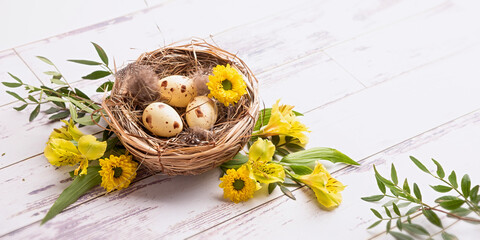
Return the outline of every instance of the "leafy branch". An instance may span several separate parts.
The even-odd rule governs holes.
[[[436,206],[431,206],[423,201],[421,190],[417,184],[409,185],[407,178],[400,187],[397,172],[393,163],[391,166],[390,175],[390,179],[383,177],[377,170],[374,165],[374,169],[377,185],[382,194],[365,197],[361,199],[368,202],[376,202],[386,198],[393,199],[382,206],[386,216],[384,216],[378,211],[372,208],[370,209],[375,216],[380,219],[367,228],[372,228],[378,225],[383,221],[387,221],[386,226],[386,232],[397,239],[414,239],[410,236],[422,235],[433,236],[422,225],[411,223],[411,216],[418,216],[422,215],[432,224],[441,228],[442,239],[456,239],[455,236],[446,232],[447,227],[443,226],[442,222],[437,213],[445,214],[445,216],[472,223],[480,223],[480,219],[466,216],[473,212],[480,217],[479,204],[480,196],[478,193],[479,185],[471,187],[470,177],[466,174],[462,177],[460,187],[458,183],[455,171],[452,171],[447,181],[444,169],[439,162],[433,159],[432,160],[436,166],[436,170],[433,174],[426,166],[417,159],[411,156],[410,159],[419,169],[445,184],[441,185],[429,186],[435,191],[441,193],[446,193],[454,190],[460,197],[449,195],[440,196],[435,200]],[[411,204],[416,204],[403,214],[399,208],[407,206]],[[401,232],[397,232],[391,231],[394,219],[395,225]],[[388,187],[391,195],[386,192]],[[462,207],[465,203],[466,207]]]
[[[100,103],[95,102],[86,94],[77,88],[74,88],[61,72],[59,68],[51,61],[47,58],[42,56],[36,56],[40,60],[54,68],[54,70],[43,72],[50,77],[50,81],[55,87],[49,87],[45,85],[35,86],[25,83],[18,77],[10,73],[9,74],[16,82],[2,82],[3,85],[10,88],[24,88],[28,93],[27,97],[22,97],[18,94],[12,91],[6,91],[9,95],[22,102],[23,105],[13,108],[18,111],[23,111],[27,106],[31,105],[35,106],[30,114],[29,121],[33,121],[37,117],[40,112],[42,104],[54,104],[50,108],[44,111],[48,115],[50,120],[58,120],[70,117],[76,122],[83,125],[92,125],[100,120]],[[97,80],[112,75],[113,71],[108,67],[108,58],[105,52],[99,45],[92,42],[102,62],[98,62],[89,60],[67,60],[76,63],[86,65],[100,66],[103,70],[97,70],[81,78],[91,80]],[[99,92],[110,91],[113,86],[113,82],[109,80],[100,85],[96,91]]]

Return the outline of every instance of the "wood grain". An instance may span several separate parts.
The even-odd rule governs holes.
[[[326,52],[363,83],[368,86],[384,81],[405,73],[410,70],[467,49],[480,41],[480,29],[472,27],[458,27],[467,26],[472,22],[478,22],[480,18],[477,12],[480,7],[477,3],[465,4],[466,2],[459,1],[452,2],[448,1],[422,14],[401,22],[395,25],[358,38],[350,42],[327,49]]]

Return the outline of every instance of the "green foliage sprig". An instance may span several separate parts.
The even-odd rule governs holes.
[[[16,76],[10,73],[9,74],[16,82],[2,82],[3,85],[10,88],[19,88],[23,87],[28,93],[28,97],[22,97],[17,93],[10,91],[6,91],[9,95],[22,102],[22,106],[14,107],[15,110],[20,111],[24,110],[28,105],[34,105],[35,107],[30,114],[29,121],[33,121],[37,117],[41,110],[41,106],[45,104],[52,104],[50,108],[44,111],[49,117],[50,120],[58,120],[70,117],[76,122],[82,125],[92,125],[99,121],[101,116],[99,111],[101,110],[100,103],[95,102],[86,94],[77,88],[74,88],[61,72],[57,66],[46,57],[37,56],[38,59],[54,68],[43,73],[51,77],[50,82],[56,87],[49,87],[45,85],[36,86],[25,83]],[[102,62],[98,62],[89,60],[68,60],[68,61],[84,65],[99,66],[103,70],[97,70],[81,78],[91,80],[97,80],[112,75],[113,72],[108,65],[109,61],[106,53],[98,44],[92,43],[94,46],[98,55]],[[100,85],[96,91],[99,92],[110,91],[113,86],[113,81],[108,80]]]
[[[419,186],[415,183],[409,184],[407,179],[400,185],[394,164],[391,164],[390,179],[383,177],[374,166],[375,176],[378,187],[382,194],[365,197],[361,199],[368,202],[376,202],[386,198],[391,200],[381,206],[386,215],[381,215],[379,210],[371,208],[372,213],[380,219],[367,228],[372,228],[386,221],[386,233],[391,235],[396,239],[413,239],[412,236],[417,237],[418,235],[427,236],[431,238],[436,234],[440,233],[443,239],[458,239],[454,236],[446,231],[449,226],[445,226],[437,214],[443,214],[448,217],[455,218],[460,221],[465,221],[471,223],[480,223],[480,211],[479,203],[480,199],[479,190],[479,185],[472,186],[469,175],[465,174],[460,181],[460,185],[454,170],[447,177],[443,168],[439,162],[433,159],[432,160],[436,167],[436,172],[429,171],[427,167],[417,159],[411,156],[410,160],[421,170],[443,183],[439,185],[429,186],[435,191],[439,193],[453,193],[453,195],[443,195],[435,199],[436,205],[425,203],[422,199],[422,193]],[[432,224],[441,229],[435,234],[431,234],[425,227],[418,224],[412,223],[411,218],[422,215]],[[401,209],[410,205],[413,205],[406,211],[401,211]],[[392,231],[394,227],[402,232]],[[468,217],[472,214],[476,214],[476,217]]]

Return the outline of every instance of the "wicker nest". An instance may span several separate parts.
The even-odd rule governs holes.
[[[142,54],[134,63],[138,66],[147,66],[155,72],[157,79],[172,75],[193,76],[206,69],[210,69],[219,64],[224,65],[229,64],[243,74],[247,87],[247,92],[238,103],[230,107],[225,107],[221,104],[217,104],[221,109],[218,119],[211,131],[203,131],[186,128],[177,136],[169,138],[163,138],[152,135],[142,124],[142,113],[145,106],[134,102],[128,101],[121,95],[122,82],[117,73],[110,97],[104,99],[102,105],[107,115],[106,121],[125,147],[134,157],[139,162],[155,173],[162,173],[170,175],[196,175],[217,167],[237,154],[245,145],[249,139],[259,112],[258,81],[245,63],[233,54],[200,40],[192,40],[191,44],[169,46],[150,52]],[[177,109],[182,116],[181,109]]]

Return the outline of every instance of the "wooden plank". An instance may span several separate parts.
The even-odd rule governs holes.
[[[8,152],[8,157],[4,159],[4,163],[16,164],[0,170],[4,172],[4,179],[0,179],[0,183],[5,183],[1,190],[15,194],[8,199],[0,200],[0,204],[12,206],[2,215],[7,216],[3,225],[8,226],[1,235],[22,226],[40,219],[66,185],[65,181],[71,168],[63,168],[57,169],[49,165],[43,156],[39,156],[20,163],[20,156],[24,156],[24,152],[31,153],[39,153],[43,150],[46,139],[53,125],[38,121],[40,125],[38,125],[26,134],[32,135],[31,131],[35,131],[36,135],[30,140],[31,150],[27,151],[16,149]],[[276,93],[287,96],[290,91],[295,88],[284,87],[292,80],[315,86],[321,89],[328,88],[332,90],[322,95],[313,103],[298,108],[304,111],[334,100],[353,91],[358,90],[361,86],[332,61],[320,53],[295,63],[290,67],[279,68],[274,74],[261,74],[257,77],[263,80],[260,84],[261,89],[270,89]],[[19,185],[25,185],[21,171],[32,172],[27,180],[31,185],[21,191],[10,191],[9,189],[14,188]],[[7,132],[5,143],[10,142],[20,142],[25,135],[16,136],[13,132]],[[103,193],[98,188],[95,192],[79,200],[78,204],[88,201]],[[283,102],[292,104],[299,91],[297,89],[292,97],[284,98]],[[266,95],[265,101],[270,105],[279,96]],[[83,85],[82,89],[87,86],[86,92],[92,92],[98,84]],[[212,176],[214,182],[219,173],[213,171]],[[291,73],[293,68],[298,74],[292,78]],[[308,76],[318,76],[325,76],[318,80]],[[47,171],[54,171],[58,174],[49,175]],[[84,81],[76,84],[84,84],[88,82]],[[12,154],[19,155],[12,159]],[[33,171],[33,169],[41,169],[41,171]],[[36,194],[27,194],[33,191]],[[9,111],[4,112],[9,116]]]
[[[387,28],[358,38],[352,41],[328,49],[325,51],[362,82],[368,86],[393,78],[415,68],[465,49],[480,41],[480,28],[470,27],[472,22],[480,22],[480,16],[478,15],[479,3],[472,1],[456,1],[454,2],[447,2],[423,14],[397,24],[393,27]]]
[[[423,12],[437,5],[440,5],[446,1],[423,1],[419,2],[405,1],[354,0],[346,4],[339,4],[335,1],[316,1],[288,11],[281,15],[273,16],[262,21],[252,23],[246,26],[219,34],[214,35],[214,39],[221,47],[234,52],[238,52],[239,56],[252,66],[255,72],[262,72],[272,68],[340,43],[348,41],[360,35],[383,28],[412,16]]]
[[[156,49],[170,43],[197,36],[208,38],[210,34],[222,31],[228,27],[232,27],[260,19],[292,6],[301,4],[302,2],[283,1],[276,4],[261,4],[257,1],[252,0],[235,3],[231,6],[224,5],[222,0],[214,0],[195,2],[183,0],[179,1],[169,1],[159,6],[140,12],[90,26],[83,29],[43,40],[39,42],[25,46],[16,49],[38,76],[47,83],[48,77],[41,74],[50,67],[37,60],[35,56],[41,55],[47,57],[57,64],[62,73],[72,82],[79,80],[87,73],[97,68],[89,66],[82,66],[65,60],[70,59],[88,59],[99,60],[90,42],[95,42],[102,46],[110,57],[110,62],[115,59],[117,68],[119,68],[137,59],[142,53]],[[209,8],[204,12],[197,9],[203,9],[207,6],[223,6],[224,11],[215,11],[215,14],[209,12]],[[195,19],[195,21],[187,21],[186,15],[190,19]],[[230,19],[227,21],[218,21],[218,19]],[[231,11],[231,7],[235,7],[235,11]],[[188,3],[189,8],[185,8]]]
[[[0,22],[9,23],[0,25],[0,32],[4,33],[9,36],[0,40],[0,50],[19,46],[34,41],[76,29],[130,13],[142,9],[146,7],[144,1],[140,0],[131,1],[125,0],[118,1],[114,0],[104,1],[99,2],[94,0],[90,0],[68,3],[61,0],[48,0],[50,1],[34,2],[12,1],[4,4],[0,10]],[[19,19],[28,19],[32,21],[19,21]]]
[[[334,212],[318,212],[317,205],[293,202],[283,197],[273,201],[280,194],[277,190],[273,196],[267,197],[265,192],[258,192],[257,197],[247,203],[233,204],[221,200],[221,191],[218,187],[218,172],[212,171],[199,176],[187,177],[176,177],[165,181],[157,175],[140,181],[127,190],[113,193],[106,197],[97,198],[63,213],[42,227],[43,231],[50,236],[62,237],[87,232],[89,238],[99,237],[100,231],[84,231],[97,227],[100,222],[103,230],[119,236],[168,237],[181,238],[190,236],[213,227],[218,234],[231,226],[239,227],[238,223],[246,221],[244,226],[260,222],[244,220],[242,216],[259,218],[263,215],[268,216],[285,203],[292,204],[300,215],[314,207],[315,211],[297,218],[322,217],[317,221],[345,221],[343,209],[357,208],[359,196],[352,191],[360,188],[366,194],[365,188],[371,190],[371,184],[362,185],[358,175],[370,170],[370,164],[375,162],[382,163],[384,159],[369,158],[371,162],[364,164],[361,169],[351,168],[335,175],[342,181],[351,186],[344,196],[346,200],[342,207]],[[480,73],[479,68],[472,68],[473,63],[464,62],[480,52],[480,46],[476,49],[435,64],[417,70],[388,82],[375,86],[306,114],[305,119],[313,132],[310,143],[314,146],[331,146],[340,149],[357,160],[365,158],[399,143],[409,143],[408,139],[480,107],[476,100],[476,94],[480,89],[480,83],[473,81]],[[35,223],[29,226],[10,233],[10,237],[26,237],[38,234],[40,226]],[[449,126],[431,134],[436,137],[456,128]],[[413,154],[423,158],[431,153],[419,151]],[[307,202],[316,201],[310,197],[296,194]],[[327,164],[328,168],[333,172],[340,167]],[[473,119],[468,118],[477,126],[478,113]],[[69,232],[64,231],[66,223],[76,223],[69,226]],[[234,217],[243,220],[236,222],[228,220]],[[134,219],[139,223],[135,225],[127,224]],[[267,228],[272,225],[265,224],[260,228]],[[282,217],[277,217],[278,221],[287,220]],[[428,98],[423,97],[425,92],[429,93]],[[247,234],[251,230],[242,227]],[[293,214],[283,209],[284,214]],[[454,70],[445,66],[456,66]]]

